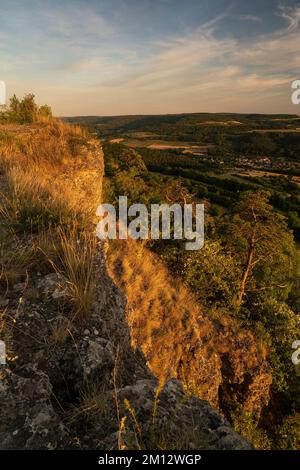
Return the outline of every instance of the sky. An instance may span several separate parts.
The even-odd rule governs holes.
[[[5,81],[9,97],[14,93],[20,96],[33,91],[38,102],[51,105],[55,114],[61,116],[84,115],[157,114],[199,112],[230,112],[287,113],[300,114],[300,106],[291,104],[291,82],[300,78],[300,0],[52,0],[0,0],[0,79]]]

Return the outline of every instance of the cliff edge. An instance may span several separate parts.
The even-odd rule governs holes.
[[[227,420],[205,400],[186,394],[178,378],[160,382],[154,375],[155,368],[150,369],[144,355],[142,345],[136,345],[128,321],[128,299],[108,274],[105,244],[94,239],[94,213],[100,198],[103,174],[103,157],[99,142],[88,138],[82,131],[58,122],[28,126],[2,126],[0,139],[1,184],[1,298],[0,335],[6,346],[7,364],[0,366],[0,404],[1,410],[0,449],[251,449],[251,445],[233,430]]]

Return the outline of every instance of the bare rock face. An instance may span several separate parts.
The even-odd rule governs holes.
[[[200,341],[194,341],[189,349],[184,350],[181,362],[185,365],[184,369],[186,382],[194,385],[199,397],[206,400],[217,409],[223,412],[230,412],[230,404],[240,404],[245,412],[250,412],[254,419],[258,421],[265,406],[267,406],[270,398],[270,388],[272,381],[272,371],[266,358],[259,349],[251,332],[222,324],[204,317],[206,324],[205,332]],[[177,376],[183,380],[183,373],[179,368]],[[199,328],[201,333],[201,325]]]
[[[85,340],[83,344],[80,345],[80,349],[83,349],[81,356],[82,356],[82,364],[84,380],[88,380],[92,376],[101,371],[105,367],[113,367],[114,363],[114,352],[112,346],[110,342],[106,342],[105,344],[101,343],[101,338],[99,341]]]
[[[179,381],[174,379],[169,381],[162,387],[149,370],[142,354],[131,346],[130,332],[125,317],[126,300],[122,292],[116,288],[105,272],[102,251],[99,249],[98,269],[102,276],[93,312],[84,327],[69,322],[67,318],[52,311],[53,301],[52,292],[58,290],[53,278],[37,279],[37,283],[44,288],[40,296],[41,304],[35,303],[33,307],[27,300],[15,313],[19,327],[11,341],[15,349],[19,349],[19,355],[13,363],[13,372],[7,366],[1,370],[0,391],[1,420],[0,425],[0,449],[63,449],[72,448],[95,449],[129,448],[212,449],[250,449],[251,445],[233,431],[228,422],[206,401],[186,396]],[[98,389],[94,402],[86,404],[93,411],[84,415],[79,404],[83,391]],[[58,341],[59,337],[52,332],[63,327],[72,333],[63,341]],[[37,343],[23,340],[34,330]],[[48,304],[43,296],[45,292],[45,284]]]
[[[66,442],[67,433],[60,418],[54,410],[51,401],[52,388],[47,375],[40,371],[31,371],[33,378],[25,378],[15,374],[4,368],[0,374],[0,401],[1,411],[0,434],[0,449],[54,449]]]
[[[217,449],[221,450],[236,449],[246,450],[251,448],[250,444],[233,431],[228,422],[206,402],[195,397],[187,397],[184,393],[181,383],[177,379],[172,379],[157,393],[157,382],[150,380],[138,380],[135,385],[118,390],[118,397],[121,403],[120,410],[122,416],[126,416],[126,422],[131,430],[124,435],[124,443],[128,445],[128,437],[137,445],[138,438],[141,444],[146,443],[151,446],[151,438],[173,448],[186,449]],[[140,427],[140,436],[138,436],[132,418],[133,411],[137,423],[142,423]]]

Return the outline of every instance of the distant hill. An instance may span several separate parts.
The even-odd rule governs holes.
[[[300,122],[300,117],[296,115],[276,114],[248,114],[226,113],[192,113],[188,114],[145,115],[102,116],[81,116],[67,117],[63,118],[66,122],[86,126],[96,131],[99,131],[101,135],[116,133],[132,132],[141,130],[163,134],[183,134],[190,133],[196,127],[214,127],[225,126],[228,128],[242,126],[243,130],[268,129],[293,129],[297,127]]]

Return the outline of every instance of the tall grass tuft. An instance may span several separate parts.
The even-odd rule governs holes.
[[[94,296],[95,257],[96,241],[95,236],[85,231],[80,231],[76,225],[65,228],[59,228],[57,232],[57,246],[56,259],[52,260],[52,264],[55,270],[59,275],[63,275],[67,285],[66,298],[71,303],[73,314],[73,319],[83,323],[87,320],[91,312]]]
[[[3,223],[9,228],[17,233],[24,232],[36,233],[51,226],[67,222],[72,216],[72,208],[65,196],[64,191],[59,191],[54,185],[50,185],[48,179],[33,166],[23,170],[20,166],[13,166],[7,171],[6,186],[5,194],[0,193],[0,213]]]

